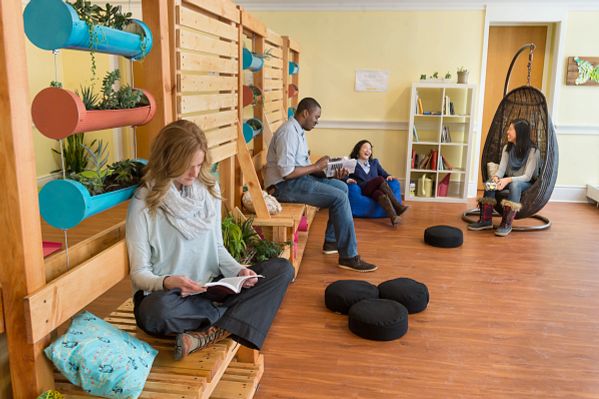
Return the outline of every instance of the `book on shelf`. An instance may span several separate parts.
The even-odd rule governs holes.
[[[450,115],[455,115],[454,107],[454,103],[452,102],[449,103],[450,107]]]
[[[208,283],[203,286],[206,287],[208,293],[212,294],[216,296],[223,296],[232,294],[236,294],[240,293],[244,283],[246,281],[253,278],[264,278],[264,275],[251,275],[247,276],[241,276],[224,278],[220,280]]]
[[[418,169],[427,169],[427,167],[430,163],[430,153],[421,157],[421,158],[418,163]]]
[[[350,159],[346,157],[341,158],[331,158],[327,164],[326,168],[325,173],[327,177],[334,177],[336,170],[344,168],[347,169],[350,174],[354,173],[357,162],[357,159]]]
[[[422,101],[420,97],[417,98],[418,110],[418,114],[424,114],[423,105]]]
[[[430,163],[430,169],[432,170],[436,170],[437,168],[438,151],[436,150],[431,150]]]
[[[453,168],[453,164],[452,166],[442,154],[441,156],[441,160],[443,165],[443,169],[446,170],[452,170]]]
[[[416,161],[416,157],[417,155],[414,148],[413,150],[412,148],[411,159],[411,168],[415,168]]]
[[[418,142],[419,140],[419,138],[417,130],[415,125],[414,125],[412,130],[413,136],[413,140],[414,142]]]
[[[441,142],[444,143],[451,143],[451,138],[449,128],[448,126],[443,126],[441,136]]]

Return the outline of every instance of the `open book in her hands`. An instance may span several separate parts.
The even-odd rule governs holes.
[[[348,170],[350,174],[354,173],[357,162],[357,160],[352,158],[352,159],[345,157],[342,158],[331,158],[328,163],[325,173],[327,177],[331,177],[335,176],[335,172],[336,170],[344,168]]]
[[[264,275],[250,275],[248,276],[240,276],[234,277],[224,278],[220,280],[208,283],[204,285],[209,293],[219,295],[224,295],[235,294],[240,293],[243,285],[246,280],[254,278],[264,278]]]

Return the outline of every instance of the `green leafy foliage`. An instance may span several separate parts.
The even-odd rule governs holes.
[[[148,105],[149,101],[142,91],[127,85],[120,86],[118,90],[114,90],[114,86],[120,81],[120,70],[116,69],[112,71],[108,71],[102,81],[101,96],[94,92],[92,86],[81,87],[79,92],[77,92],[88,110],[126,109]]]
[[[80,173],[87,167],[89,157],[87,152],[84,147],[84,133],[78,133],[67,137],[64,142],[62,154],[64,159],[65,174],[68,175]],[[60,152],[53,148],[52,151],[60,156]],[[90,145],[95,145],[95,139]]]
[[[62,88],[63,87],[62,82],[56,81],[51,81],[50,83],[50,87]]]
[[[96,195],[104,192],[104,180],[108,173],[108,170],[104,168],[108,160],[107,146],[100,140],[97,145],[95,150],[84,144],[82,144],[88,156],[88,162],[92,165],[92,169],[87,169],[78,173],[78,174],[72,176],[72,178],[82,183],[87,188],[91,195]]]
[[[138,161],[128,159],[126,160],[119,161],[107,166],[108,171],[107,175],[104,179],[104,191],[107,192],[134,185],[139,183],[143,175],[144,164]]]
[[[284,246],[290,243],[277,243],[271,240],[261,239],[252,226],[253,222],[251,218],[244,221],[237,221],[234,216],[229,215],[222,220],[222,230],[224,246],[235,259],[242,264],[253,264],[267,260],[278,256],[282,253]]]

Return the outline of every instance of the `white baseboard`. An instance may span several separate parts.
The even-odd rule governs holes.
[[[564,185],[560,186],[555,186],[551,197],[549,202],[565,202],[582,203],[586,203],[590,202],[586,195],[587,191],[586,186],[573,186]]]

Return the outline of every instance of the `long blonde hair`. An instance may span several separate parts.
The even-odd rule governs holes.
[[[207,187],[212,196],[220,199],[216,186],[216,180],[210,171],[211,165],[208,153],[208,146],[205,134],[195,123],[185,120],[179,120],[169,124],[162,128],[152,145],[149,160],[145,170],[142,185],[147,188],[149,192],[146,198],[146,202],[151,214],[155,214],[174,179],[184,174],[191,164],[193,157],[198,150],[204,151],[205,156],[197,179]]]

